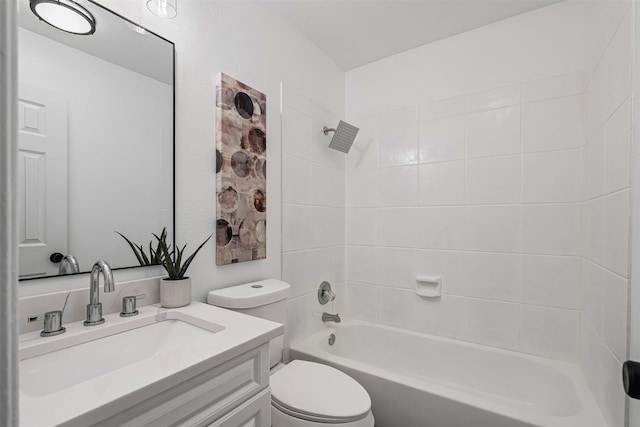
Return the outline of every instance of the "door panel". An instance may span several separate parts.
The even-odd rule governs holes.
[[[63,96],[49,91],[21,84],[18,103],[19,121],[18,127],[19,149],[19,229],[18,233],[19,245],[20,277],[25,278],[56,274],[59,266],[48,259],[53,252],[68,253],[67,241],[67,103]]]

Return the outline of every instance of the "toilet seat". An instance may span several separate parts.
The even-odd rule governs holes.
[[[340,424],[356,421],[364,418],[370,413],[371,401],[367,392],[358,382],[344,373],[332,367],[318,363],[295,360],[272,374],[270,380],[272,405],[284,413],[297,418],[314,422]]]

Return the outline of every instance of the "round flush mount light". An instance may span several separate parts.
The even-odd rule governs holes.
[[[39,19],[56,28],[69,33],[80,35],[89,35],[94,33],[96,29],[96,24],[95,19],[89,11],[72,0],[30,0],[30,7],[32,11]]]
[[[146,5],[148,10],[158,17],[165,19],[171,19],[177,17],[177,0],[147,0]]]

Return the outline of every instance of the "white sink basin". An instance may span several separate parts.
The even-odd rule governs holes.
[[[211,337],[215,332],[201,328],[180,320],[167,320],[101,338],[23,360],[20,365],[20,382],[22,392],[30,396],[43,396],[68,388],[141,361],[152,358],[163,353],[169,353],[177,349],[182,349]]]

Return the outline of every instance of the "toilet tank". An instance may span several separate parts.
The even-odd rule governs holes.
[[[289,284],[275,279],[269,279],[260,281],[233,286],[208,292],[208,300],[209,304],[229,309],[249,315],[284,324],[286,315],[286,305],[289,292]],[[270,341],[270,366],[272,367],[279,363],[282,355],[283,345],[283,335]]]

